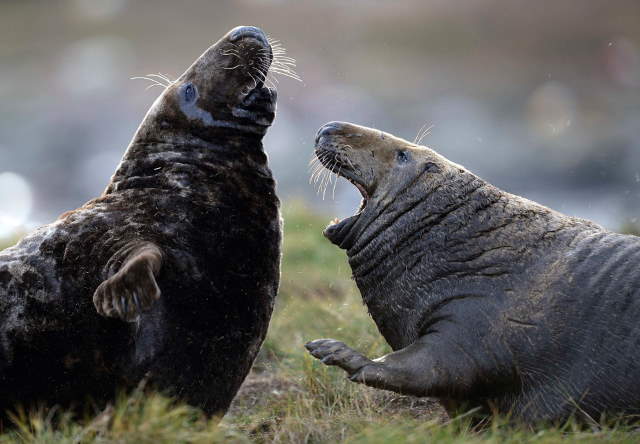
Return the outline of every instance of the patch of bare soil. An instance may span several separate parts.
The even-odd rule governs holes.
[[[435,418],[438,418],[444,421],[447,417],[445,410],[439,402],[432,398],[420,398],[400,395],[395,393],[386,391],[371,389],[376,391],[374,392],[375,401],[382,407],[382,412],[391,414],[402,413],[407,413],[417,419],[431,420]]]
[[[300,391],[299,386],[294,382],[269,372],[258,372],[252,371],[245,380],[226,415],[231,416],[241,415],[257,409],[267,404],[275,398],[279,398],[296,391]],[[376,404],[380,406],[381,412],[390,414],[407,413],[414,417],[429,420],[436,418],[444,420],[448,417],[442,405],[434,399],[405,396],[386,391],[373,389],[366,389]]]
[[[227,414],[231,416],[239,415],[258,408],[266,404],[274,398],[278,398],[282,397],[290,392],[300,390],[296,383],[268,372],[256,372],[252,371],[247,377],[243,383]]]

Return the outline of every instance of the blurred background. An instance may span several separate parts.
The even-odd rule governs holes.
[[[264,141],[284,204],[285,231],[281,286],[266,342],[224,425],[258,442],[338,442],[353,432],[380,439],[380,424],[396,426],[402,443],[409,432],[425,440],[415,421],[428,425],[438,415],[430,401],[404,398],[349,383],[341,372],[309,358],[301,344],[320,337],[334,337],[373,357],[390,351],[363,306],[344,253],[322,238],[321,229],[329,219],[353,214],[361,199],[358,191],[342,180],[322,198],[309,183],[308,166],[317,129],[328,120],[344,120],[378,128],[413,141],[421,128],[433,126],[423,143],[496,185],[571,215],[588,218],[615,230],[638,231],[640,212],[640,0],[476,0],[472,1],[430,0],[247,0],[225,1],[201,0],[0,0],[0,250],[27,231],[101,194],[141,120],[161,90],[131,77],[161,72],[175,79],[210,45],[236,25],[257,25],[281,42],[297,60],[302,82],[280,77],[277,119]],[[167,414],[158,422],[155,408],[145,409],[154,415],[153,422],[135,425],[147,438],[155,426],[162,438],[181,415]],[[183,442],[190,426],[185,422],[176,427]],[[90,421],[89,430],[110,421]],[[121,433],[114,429],[113,441],[123,440]]]
[[[0,9],[0,238],[43,224],[101,194],[142,117],[160,91],[130,77],[160,72],[176,79],[208,46],[237,24],[256,25],[281,41],[297,61],[302,83],[281,77],[277,118],[264,143],[284,201],[302,201],[328,217],[353,214],[361,197],[347,182],[339,182],[333,199],[329,191],[324,201],[308,183],[308,169],[316,128],[330,120],[345,120],[381,129],[412,140],[424,124],[434,126],[422,142],[496,185],[572,215],[589,218],[613,229],[636,222],[640,214],[640,4],[638,0],[495,1],[453,2],[447,0],[381,1],[190,0],[186,1],[80,0],[1,0]]]

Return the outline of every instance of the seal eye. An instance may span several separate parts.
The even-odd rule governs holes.
[[[410,158],[409,154],[405,151],[398,151],[397,154],[397,159],[398,163],[405,163],[409,161],[411,159]]]
[[[190,103],[194,101],[197,93],[194,85],[190,83],[186,84],[183,91],[184,99],[186,102]]]

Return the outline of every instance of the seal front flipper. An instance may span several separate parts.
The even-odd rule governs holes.
[[[385,389],[392,389],[387,385],[394,377],[385,366],[375,360],[370,359],[358,352],[352,349],[342,342],[332,339],[319,339],[307,343],[305,346],[311,355],[321,360],[323,364],[331,366],[337,366],[346,371],[350,380],[374,387]]]
[[[332,339],[318,339],[304,344],[311,355],[321,360],[321,362],[327,365],[333,365],[338,366],[351,375],[367,365],[373,364],[373,361],[367,358],[363,355],[347,346],[343,342]]]
[[[382,389],[389,390],[402,394],[416,396],[429,396],[458,398],[476,377],[477,367],[461,356],[451,353],[452,347],[448,348],[441,345],[449,342],[442,339],[435,341],[425,335],[409,346],[373,360],[368,358],[339,341],[328,339],[321,339],[309,342],[305,346],[313,356],[321,360],[324,364],[338,366],[347,372],[351,381]]]
[[[152,242],[140,241],[135,241],[129,243],[115,253],[109,261],[106,268],[109,278],[102,282],[96,290],[93,296],[93,302],[98,313],[104,316],[117,317],[129,322],[133,321],[142,313],[148,310],[160,296],[161,292],[156,282],[156,278],[162,266],[163,256],[161,249]]]

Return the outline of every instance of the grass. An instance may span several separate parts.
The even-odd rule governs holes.
[[[137,392],[127,397],[122,397],[103,411],[85,418],[76,418],[55,409],[15,414],[16,427],[0,435],[0,443],[113,443],[243,442],[394,443],[472,443],[639,442],[640,436],[633,428],[613,424],[586,431],[570,423],[561,428],[550,428],[534,431],[512,426],[499,418],[482,431],[474,429],[467,417],[447,418],[438,404],[431,400],[406,397],[353,384],[346,380],[341,370],[326,367],[308,356],[302,345],[307,341],[322,337],[331,337],[342,340],[372,357],[386,353],[389,349],[370,318],[350,277],[350,271],[344,253],[323,238],[321,232],[328,219],[319,217],[300,204],[293,203],[285,209],[285,233],[282,284],[268,336],[251,373],[226,416],[219,422],[205,418],[197,409],[173,402],[165,397]]]

